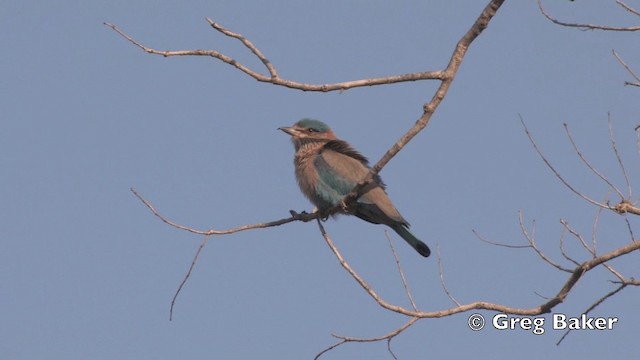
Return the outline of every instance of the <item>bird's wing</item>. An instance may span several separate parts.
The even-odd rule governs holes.
[[[363,163],[362,160],[334,150],[329,148],[324,148],[316,157],[314,161],[314,165],[318,174],[320,182],[325,186],[328,187],[341,197],[345,195],[356,185],[358,181],[366,175],[369,170]]]
[[[335,205],[367,174],[369,170],[365,158],[345,143],[348,151],[339,153],[340,147],[324,147],[314,160],[314,164],[320,180],[317,193]],[[365,220],[375,223],[381,223],[388,224],[396,222],[409,225],[395,208],[385,192],[380,178],[376,177],[372,183],[365,189],[363,194],[358,200],[359,206],[355,214]],[[358,156],[351,156],[352,152]]]
[[[364,166],[368,168],[368,159],[352,147],[345,141],[336,139],[329,141],[323,145],[322,150],[331,150],[350,157],[355,159],[361,163]]]

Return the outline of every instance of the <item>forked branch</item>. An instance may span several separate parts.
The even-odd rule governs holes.
[[[266,68],[268,76],[243,64],[234,58],[215,50],[196,49],[186,50],[158,50],[144,45],[113,24],[105,22],[104,24],[136,46],[149,54],[160,55],[165,57],[182,56],[201,56],[214,58],[234,67],[258,81],[299,90],[320,92],[343,91],[353,88],[369,86],[382,85],[423,80],[442,80],[444,76],[443,71],[418,72],[396,75],[347,81],[329,84],[316,84],[304,83],[286,79],[280,77],[276,68],[257,46],[243,35],[227,29],[207,17],[206,19],[210,26],[217,31],[227,36],[238,40],[258,58]]]

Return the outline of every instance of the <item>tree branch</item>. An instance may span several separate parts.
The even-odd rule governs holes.
[[[549,20],[555,24],[567,27],[573,27],[577,28],[581,30],[595,30],[616,31],[627,32],[640,30],[640,26],[620,27],[609,26],[593,24],[579,23],[573,23],[565,22],[558,20],[547,13],[542,4],[542,0],[537,0],[538,6],[542,14]]]
[[[530,308],[520,308],[499,304],[481,301],[477,301],[471,303],[437,311],[431,311],[413,310],[392,304],[386,301],[379,296],[361,276],[354,271],[335,246],[320,221],[317,222],[323,237],[343,268],[348,272],[379,306],[387,310],[394,312],[413,318],[438,318],[464,312],[475,309],[478,310],[482,309],[517,315],[526,315],[531,316],[538,315],[550,312],[554,307],[563,302],[573,288],[582,277],[589,271],[611,260],[629,253],[640,249],[640,241],[634,241],[624,246],[583,262],[571,271],[571,274],[563,286],[554,296],[544,303],[538,306]]]
[[[622,7],[622,8],[631,13],[635,15],[640,16],[640,12],[637,10],[633,8],[624,2],[620,0],[616,0],[616,3]]]
[[[560,174],[553,166],[550,162],[542,152],[537,145],[527,127],[522,117],[520,115],[520,119],[523,126],[526,134],[531,143],[535,150],[547,166],[554,174],[567,188],[580,197],[584,200],[594,205],[607,209],[614,210],[610,205],[602,204],[588,197],[577,190],[564,179]]]
[[[269,75],[262,74],[252,69],[229,56],[214,50],[195,49],[191,50],[158,50],[146,46],[139,42],[115,25],[105,22],[105,26],[109,27],[137,47],[148,53],[165,57],[180,56],[199,56],[212,57],[232,66],[258,81],[299,90],[320,92],[341,91],[359,87],[382,85],[423,80],[442,80],[445,74],[441,71],[418,72],[396,75],[340,82],[329,84],[311,84],[298,82],[281,78],[276,68],[261,51],[252,42],[242,35],[231,31],[210,19],[205,18],[212,28],[227,36],[238,40],[254,54],[264,65]]]
[[[608,293],[599,299],[583,312],[585,315],[605,301],[607,299],[613,296],[622,290],[627,286],[630,284],[622,283],[619,287]],[[559,345],[572,330],[573,329],[568,329],[559,340],[555,345]]]
[[[307,222],[321,217],[321,214],[317,213],[298,213],[291,211],[292,216],[290,217],[264,223],[250,224],[224,230],[217,230],[213,229],[205,230],[201,230],[182,225],[170,220],[158,212],[151,203],[142,197],[134,188],[130,188],[130,190],[155,216],[165,223],[177,229],[200,235],[208,236],[215,235],[224,235],[236,233],[241,231],[265,228],[277,226],[296,221],[300,221]]]
[[[625,197],[619,189],[613,184],[600,172],[587,160],[584,156],[574,140],[567,123],[564,123],[563,126],[565,130],[567,136],[573,148],[579,157],[586,166],[597,176],[602,180],[614,191],[619,195],[621,199],[625,199]]]
[[[441,83],[430,101],[423,106],[423,114],[416,122],[383,156],[371,169],[367,175],[359,181],[358,185],[348,194],[344,198],[344,202],[348,203],[358,198],[360,192],[402,148],[427,126],[432,116],[445,97],[458,71],[468,49],[471,44],[482,32],[487,26],[500,7],[504,2],[504,0],[492,0],[484,9],[473,25],[471,27],[458,42],[446,68],[442,73]]]

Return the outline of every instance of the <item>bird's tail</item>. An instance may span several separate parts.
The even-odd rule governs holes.
[[[396,224],[390,227],[399,235],[421,255],[425,257],[429,256],[431,252],[428,246],[424,243],[415,237],[408,229],[408,228],[401,224]]]

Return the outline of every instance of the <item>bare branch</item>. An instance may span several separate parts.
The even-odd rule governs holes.
[[[554,298],[541,306],[545,310],[550,311],[553,307],[562,302],[581,277],[590,270],[613,259],[637,250],[640,249],[640,241],[636,241],[592,259],[583,263],[573,271],[572,275]]]
[[[183,287],[186,283],[192,272],[196,264],[200,254],[209,240],[210,236],[205,236],[202,241],[197,250],[193,258],[190,266],[188,270],[180,284],[173,297],[171,303],[169,315],[169,320],[172,321],[173,317],[173,312],[176,300]]]
[[[602,208],[596,208],[596,213],[593,224],[592,229],[592,245],[591,247],[593,250],[592,256],[595,257],[597,253],[597,229],[602,211]],[[619,279],[624,280],[623,276],[618,272],[610,265],[605,263],[603,266]],[[625,219],[627,222],[628,224],[628,219]]]
[[[340,264],[373,299],[380,305],[388,310],[409,316],[414,317],[417,311],[408,310],[400,306],[392,305],[384,300],[373,290],[363,278],[354,271],[342,256],[338,249],[336,248],[331,239],[325,230],[320,220],[317,221],[320,231],[325,241],[332,251],[338,260]]]
[[[586,201],[594,205],[607,209],[614,209],[607,205],[599,203],[578,191],[565,180],[559,173],[551,164],[541,151],[534,140],[525,123],[520,115],[520,119],[523,126],[526,134],[533,146],[535,150],[542,159],[547,166],[556,176],[562,183],[574,193]]]
[[[321,356],[329,351],[334,349],[342,345],[347,342],[346,340],[342,340],[326,348],[319,353],[314,357],[314,360],[318,360]]]
[[[206,19],[211,27],[227,36],[237,39],[240,41],[264,64],[272,78],[278,78],[277,72],[275,68],[272,64],[256,46],[249,40],[240,34],[232,32],[223,27],[207,17]]]
[[[566,230],[570,232],[573,236],[577,238],[582,245],[587,251],[591,256],[592,258],[596,258],[596,240],[595,229],[597,225],[602,208],[597,208],[596,216],[594,222],[592,229],[592,248],[587,244],[582,235],[572,228],[569,225],[565,220],[561,219],[560,221]],[[602,265],[620,280],[624,280],[624,277],[612,267],[609,264],[605,263]],[[566,256],[562,247],[562,241],[561,244],[561,250],[564,256],[575,264],[579,265],[576,261]]]
[[[622,7],[626,10],[630,12],[635,15],[640,16],[640,12],[631,7],[627,4],[624,2],[620,0],[616,0],[616,3]]]
[[[397,253],[386,228],[384,232],[387,239],[395,261],[399,274],[407,296],[414,310],[418,310],[415,302],[409,289],[408,284],[404,275]]]
[[[591,247],[596,254],[597,250],[597,240],[596,242],[597,234],[597,230],[600,218],[602,212],[602,208],[598,207],[596,207],[596,213],[592,227],[591,242]]]
[[[620,27],[608,26],[593,24],[570,23],[566,22],[560,21],[548,14],[545,10],[542,4],[541,0],[537,0],[539,8],[542,14],[549,20],[554,23],[558,25],[569,27],[573,27],[577,28],[581,30],[597,30],[616,31],[627,32],[632,31],[636,31],[640,30],[640,26]]]
[[[585,241],[581,234],[576,231],[570,227],[568,223],[565,220],[561,219],[560,221],[563,226],[576,238],[577,238],[581,245],[593,256],[595,256],[595,250],[590,248]]]
[[[334,337],[340,339],[340,341],[321,351],[314,359],[318,359],[325,353],[339,346],[349,342],[357,342],[361,343],[370,342],[387,341],[387,347],[389,352],[395,360],[397,358],[391,349],[390,342],[391,340],[414,324],[419,318],[414,317],[404,324],[398,328],[392,331],[385,335],[377,337],[367,338],[348,337],[334,334],[331,335]]]
[[[566,253],[564,247],[564,233],[563,233],[560,238],[559,243],[560,252],[565,259],[571,262],[576,266],[579,266],[580,264]]]
[[[546,256],[538,247],[533,236],[529,234],[523,222],[522,216],[522,212],[520,210],[518,213],[518,219],[521,230],[527,241],[533,249],[540,257],[544,261],[559,270],[566,272],[572,272],[572,270],[564,267],[556,263]]]
[[[275,67],[255,45],[241,34],[230,31],[207,17],[207,22],[216,30],[227,36],[241,41],[266,67],[269,75],[264,75],[248,67],[231,57],[214,50],[205,50],[201,49],[187,50],[157,50],[143,45],[116,26],[109,23],[103,23],[130,42],[147,53],[166,57],[177,56],[203,56],[215,58],[234,67],[258,81],[305,91],[316,91],[320,92],[341,91],[359,87],[381,85],[423,80],[442,80],[444,76],[443,71],[417,72],[383,77],[355,80],[329,84],[308,84],[284,79],[279,76]]]
[[[628,219],[629,218],[625,218],[625,220],[629,233],[631,242],[632,241],[640,241],[640,240],[635,240],[635,239],[631,225]]]
[[[617,148],[615,137],[613,133],[610,113],[609,112],[607,117],[608,125],[608,129],[610,142],[618,163],[622,172],[625,182],[627,186],[627,195],[626,199],[632,199],[632,189],[628,175],[625,167]],[[626,198],[622,197],[624,199]]]
[[[392,351],[391,346],[391,342],[393,338],[389,338],[388,340],[387,338],[387,349],[389,353],[390,353],[394,360],[398,360],[398,359],[394,352]]]
[[[442,264],[442,260],[440,252],[439,244],[437,244],[437,252],[438,266],[441,285],[446,294],[450,299],[453,302],[458,306],[461,306],[461,303],[453,297],[453,296],[448,289],[445,282],[444,277],[444,273]]]
[[[292,215],[291,217],[264,223],[244,225],[225,230],[216,230],[212,229],[208,230],[199,230],[179,224],[168,219],[162,215],[145,199],[133,188],[129,189],[153,214],[165,223],[175,228],[193,233],[195,234],[208,236],[213,235],[225,235],[247,230],[266,228],[281,225],[295,221],[301,221],[306,222],[321,217],[321,214],[317,213],[307,214],[309,213],[296,213],[291,211]]]
[[[612,273],[615,277],[619,279],[620,282],[626,282],[626,280],[622,274],[621,274],[610,265],[605,263],[603,266]]]
[[[616,289],[608,293],[604,296],[599,299],[593,304],[585,311],[584,312],[585,315],[605,301],[607,299],[616,294],[627,286],[628,284],[623,283],[622,285],[621,285]],[[560,345],[560,344],[564,339],[572,330],[573,329],[568,329],[559,340],[556,344],[556,345]]]
[[[563,126],[572,146],[583,163],[595,174],[607,184],[612,189],[619,195],[621,199],[625,199],[625,197],[618,188],[614,185],[603,175],[593,166],[590,163],[584,156],[581,151],[578,147],[573,138],[570,131],[567,123],[564,123]]]
[[[446,68],[442,73],[441,83],[430,101],[423,106],[423,114],[416,122],[383,156],[371,169],[367,175],[358,182],[357,186],[353,189],[343,198],[343,202],[347,204],[359,197],[360,192],[402,148],[427,126],[432,116],[446,95],[450,86],[455,78],[464,57],[470,45],[482,33],[505,0],[492,0],[483,10],[483,11],[471,27],[458,42],[454,51]]]
[[[637,125],[634,129],[634,130],[636,134],[636,147],[638,151],[639,155],[640,153],[640,125]]]
[[[520,308],[480,301],[462,305],[439,311],[430,311],[410,310],[403,307],[391,304],[380,297],[367,283],[364,279],[354,271],[342,256],[326,232],[321,222],[317,221],[321,234],[341,265],[369,295],[379,305],[383,308],[413,318],[438,318],[468,311],[474,309],[481,309],[495,311],[517,315],[537,315],[549,312],[556,306],[564,301],[572,289],[586,272],[613,259],[640,249],[640,241],[636,241],[582,263],[573,270],[568,270],[571,274],[563,286],[553,298],[538,306],[531,308]],[[522,225],[525,234],[536,252],[547,262],[552,264],[537,247]],[[563,271],[567,271],[562,266],[553,265]]]
[[[640,76],[623,61],[622,59],[615,50],[611,50],[614,56],[617,60],[627,71],[631,76],[635,78],[637,82],[633,83],[634,82],[625,82],[625,85],[639,86],[640,88]]]
[[[396,336],[408,328],[416,322],[419,318],[414,317],[404,324],[398,328],[392,331],[387,334],[377,337],[367,338],[362,338],[342,336],[334,334],[331,336],[344,340],[348,342],[375,342],[383,340],[387,340],[392,338]]]
[[[486,239],[479,234],[476,230],[472,230],[472,231],[477,238],[481,241],[492,245],[509,248],[516,248],[520,249],[521,248],[531,248],[531,245],[514,245],[502,243],[494,242]]]

